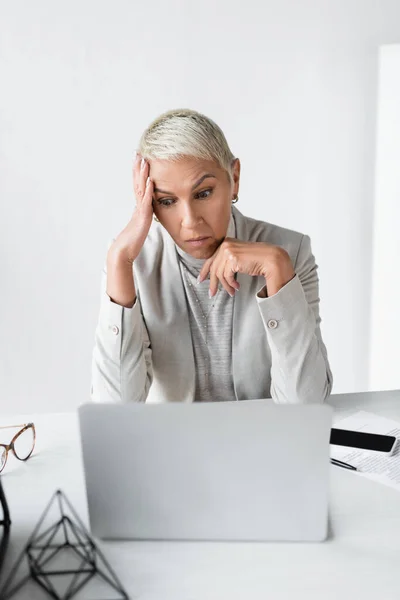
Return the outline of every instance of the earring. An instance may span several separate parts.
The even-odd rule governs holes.
[[[154,215],[153,219],[154,217],[154,221],[158,222],[159,223],[160,222],[156,216]]]
[[[235,195],[237,196],[232,199],[232,204],[236,204],[237,203],[239,199],[238,195]]]

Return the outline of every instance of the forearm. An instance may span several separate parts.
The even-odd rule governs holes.
[[[98,402],[120,402],[145,401],[152,381],[152,368],[151,349],[146,327],[143,320],[138,299],[135,302],[132,308],[126,308],[112,301],[106,291],[107,272],[103,271],[101,302],[98,321],[96,329],[92,361],[92,387],[91,392],[92,400]]]
[[[111,247],[107,256],[107,279],[106,290],[108,295],[114,303],[127,308],[132,308],[136,300],[136,293],[133,274],[133,266],[132,262],[128,260],[117,250]]]
[[[332,385],[332,378],[327,358],[326,350],[321,337],[320,330],[313,311],[308,303],[298,277],[296,276],[271,297],[258,298],[260,312],[264,325],[271,352],[272,367],[271,372],[271,394],[276,403],[319,403],[324,401],[330,393]]]

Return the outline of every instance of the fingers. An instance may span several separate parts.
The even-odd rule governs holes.
[[[213,256],[205,262],[199,274],[198,283],[203,282],[210,274],[209,296],[214,297],[218,290],[218,282],[221,282],[222,286],[232,298],[241,285],[235,280],[235,272],[238,270],[237,265],[233,267],[235,260],[230,254],[229,256],[219,248]]]
[[[200,272],[198,279],[198,283],[202,283],[207,277],[210,271],[211,266],[213,261],[215,258],[215,254],[205,262]]]
[[[148,192],[148,185],[146,185],[149,174],[149,163],[139,154],[137,154],[134,164],[133,170],[134,186],[134,191],[138,206],[142,203],[144,199],[148,200],[148,194],[145,193]]]
[[[153,183],[150,178],[151,177],[147,177],[145,185],[145,192],[143,198],[143,204],[147,207],[151,207],[152,209],[153,193]]]
[[[224,277],[228,285],[232,287],[237,292],[240,288],[240,284],[236,281],[235,277],[236,269],[233,267],[234,259],[229,259],[231,260],[226,261],[224,271]]]
[[[219,274],[218,278],[226,292],[228,293],[230,297],[234,297],[236,289],[231,286],[228,283],[223,274],[222,272],[221,274]]]
[[[226,263],[224,262],[219,268],[217,271],[217,276],[223,287],[230,296],[233,297],[236,291],[235,287],[231,285],[227,279],[226,274]]]
[[[210,273],[209,295],[211,299],[217,293],[218,289],[219,276],[218,272],[219,268],[219,254],[218,249],[215,254],[210,258],[206,261],[201,270],[198,279],[198,283],[203,282],[207,277]],[[224,288],[231,294],[231,288],[229,287]],[[224,285],[224,281],[221,280],[222,285]]]
[[[136,199],[138,199],[139,193],[139,188],[140,182],[139,184],[140,174],[140,170],[141,154],[137,153],[134,161],[133,168],[133,186],[134,192]]]
[[[214,297],[218,290],[218,278],[214,270],[212,269],[210,273],[210,279],[209,294],[210,298]]]
[[[214,261],[211,267],[210,272],[210,297],[213,297],[216,293],[218,289],[218,281],[220,282],[227,293],[233,298],[238,285],[234,278],[231,284],[232,278],[229,282],[226,275],[229,271],[229,264],[227,269],[227,264],[225,259],[222,257],[218,260]]]

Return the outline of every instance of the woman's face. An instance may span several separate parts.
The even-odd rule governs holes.
[[[149,159],[150,169],[149,175],[154,185],[153,203],[154,213],[162,225],[181,249],[196,258],[206,259],[211,257],[226,235],[230,219],[232,199],[238,194],[240,170],[240,161],[236,159],[232,171],[233,183],[230,182],[226,172],[213,161],[187,157],[176,162],[165,160]]]

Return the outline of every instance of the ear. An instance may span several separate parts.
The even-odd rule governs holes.
[[[238,195],[239,189],[240,174],[241,166],[239,158],[235,158],[232,162],[232,168],[233,190],[233,195],[236,196]]]

